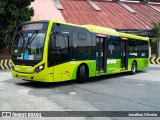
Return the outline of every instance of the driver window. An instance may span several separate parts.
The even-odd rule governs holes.
[[[59,54],[59,53],[63,54],[68,53],[68,37],[67,36],[53,35],[51,37],[51,52],[55,54]]]

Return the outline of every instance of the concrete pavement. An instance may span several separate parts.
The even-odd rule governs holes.
[[[160,98],[159,94],[160,88],[160,65],[151,65],[147,70],[138,72],[136,75],[130,75],[126,73],[105,76],[92,78],[88,81],[83,84],[78,84],[72,81],[60,83],[46,83],[28,82],[12,78],[10,71],[0,71],[0,100],[1,102],[0,107],[0,111],[32,111],[30,110],[39,111],[160,111]],[[67,119],[98,119],[107,120],[105,119],[112,120],[131,120],[129,119],[136,120],[149,120],[152,118],[127,118],[129,117],[121,118],[116,117],[112,118],[94,118],[91,117],[87,118],[64,118]],[[56,119],[65,119],[63,118],[53,118]],[[158,120],[158,118],[154,118],[154,120]],[[52,118],[45,118],[48,119],[54,119]]]

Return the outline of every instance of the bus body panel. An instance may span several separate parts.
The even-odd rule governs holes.
[[[57,65],[56,65],[52,68],[54,69],[53,74],[54,74],[53,77],[54,75],[53,79],[55,79],[52,81],[57,82],[70,80],[74,80],[76,79],[77,71],[78,67],[82,64],[87,64],[87,65],[89,69],[89,77],[95,76],[96,65],[94,64],[94,60],[88,60],[84,61],[72,61]]]
[[[33,73],[24,73],[26,72],[22,73],[17,71],[12,70],[12,74],[14,78],[17,78],[30,81],[34,81],[49,82],[59,82],[63,81],[74,80],[76,79],[77,71],[78,67],[82,64],[87,64],[87,65],[89,69],[89,77],[91,77],[95,76],[96,67],[95,62],[95,60],[89,60],[85,61],[72,61],[57,65],[56,65],[53,67],[47,68],[42,71],[38,73],[37,74],[32,72]],[[24,70],[24,67],[22,66],[15,66],[14,65],[15,69],[19,69]],[[31,69],[31,67],[29,66],[25,66],[25,69]]]
[[[89,77],[99,76],[109,74],[113,74],[117,73],[126,72],[131,70],[131,65],[135,60],[137,63],[137,68],[138,70],[147,68],[148,66],[148,59],[138,58],[132,58],[134,59],[129,59],[129,61],[128,70],[122,69],[120,68],[121,62],[121,60],[119,59],[111,59],[107,60],[109,61],[107,65],[107,72],[103,74],[98,74],[98,71],[96,71],[96,64],[95,60],[77,61],[72,61],[68,62],[48,68],[36,74],[34,73],[23,73],[17,72],[13,70],[12,69],[12,74],[14,78],[18,78],[31,81],[51,82],[59,82],[63,81],[74,80],[76,79],[77,71],[78,67],[82,64],[86,63],[89,69]],[[18,66],[14,68],[17,69],[23,69],[24,71],[24,67],[27,71],[27,69],[31,69],[31,67],[26,67],[28,66],[22,67],[23,66]],[[112,60],[117,61],[114,63],[110,61],[114,61]]]
[[[30,73],[22,73],[12,70],[12,76],[15,78],[17,78],[28,81],[32,81],[47,82],[53,82],[53,76],[54,78],[53,73],[53,68],[49,68],[47,69],[46,69],[36,74],[37,73],[28,74]]]

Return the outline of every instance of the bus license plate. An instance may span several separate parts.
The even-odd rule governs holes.
[[[23,76],[23,77],[20,78],[23,80],[27,80],[27,78]]]

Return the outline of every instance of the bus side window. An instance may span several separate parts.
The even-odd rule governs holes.
[[[51,48],[52,49],[50,49],[52,54],[55,53],[56,53],[56,40],[55,35],[52,34],[50,39],[51,43],[50,41]]]
[[[66,36],[56,36],[56,46],[59,50],[60,53],[64,53],[62,54],[68,53],[68,37]]]
[[[132,52],[136,52],[138,50],[137,46],[138,42],[136,40],[132,39],[129,40],[129,46],[131,47],[129,47],[131,51]]]
[[[121,52],[120,43],[119,37],[115,36],[111,36],[109,37],[108,38],[108,48],[107,53],[108,51],[107,55],[108,53],[108,58],[120,58],[121,57],[120,52]]]
[[[66,36],[57,35],[53,35],[52,37],[51,35],[51,53],[53,54],[57,54],[61,53],[64,54],[68,52],[68,37]]]

